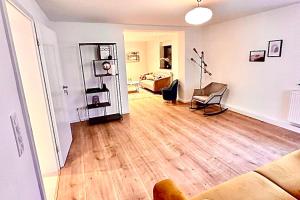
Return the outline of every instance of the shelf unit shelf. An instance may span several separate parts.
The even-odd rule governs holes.
[[[104,88],[87,88],[86,90],[86,94],[92,94],[105,92],[109,92],[110,91],[106,88],[102,89]]]
[[[112,121],[120,120],[122,119],[122,115],[120,114],[113,114],[109,115],[97,117],[94,117],[89,119],[89,123],[92,125],[96,124],[109,122]]]
[[[100,108],[107,107],[111,106],[110,102],[100,102],[102,103],[93,104],[89,104],[87,105],[87,109],[91,109]]]
[[[111,75],[113,74],[98,74],[94,76],[99,77],[107,77],[114,76],[118,76],[120,74]]]
[[[95,61],[117,61],[117,59],[98,59],[96,60],[92,60]]]
[[[79,46],[82,74],[83,79],[87,111],[89,124],[93,125],[96,124],[123,119],[122,114],[122,101],[121,96],[120,85],[119,68],[118,64],[117,43],[80,43]],[[115,68],[106,71],[102,68],[103,62],[109,62]],[[93,53],[94,59],[87,55],[87,53],[92,51],[90,49],[94,49],[95,53]],[[90,67],[92,66],[94,73],[91,73]],[[116,99],[113,102],[111,99],[112,97]],[[83,53],[86,48],[88,52]],[[114,95],[110,96],[112,92]]]

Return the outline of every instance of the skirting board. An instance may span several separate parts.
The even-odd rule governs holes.
[[[296,132],[300,134],[300,128],[297,127],[290,124],[289,122],[281,121],[275,119],[269,118],[271,117],[264,116],[254,113],[249,112],[235,106],[229,105],[225,105],[228,109],[234,112],[236,112],[243,115],[256,119],[267,123],[272,124],[276,126],[282,127],[282,128]]]
[[[232,111],[258,120],[271,124],[296,132],[300,134],[300,128],[292,125],[290,123],[273,119],[268,117],[253,113],[249,112],[235,106],[229,105],[227,104],[223,106],[225,107]],[[179,102],[186,103],[190,103],[190,100],[186,100],[178,99]],[[75,121],[71,121],[71,123],[75,123],[80,121],[78,120],[73,120]],[[88,120],[86,119],[81,119],[84,120]],[[127,114],[129,113],[124,113]]]
[[[184,103],[190,103],[191,101],[192,100],[188,100],[178,99],[179,102]]]

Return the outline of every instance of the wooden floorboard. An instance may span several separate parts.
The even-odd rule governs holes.
[[[74,140],[65,166],[62,170],[59,184],[58,199],[63,200],[148,200],[152,199],[152,191],[154,184],[160,180],[167,178],[172,178],[189,197],[236,176],[247,172],[300,148],[300,134],[289,131],[230,111],[218,116],[204,117],[200,111],[191,111],[186,104],[172,104],[162,101],[160,96],[147,95],[140,99],[136,93],[134,98],[130,99],[130,115],[125,116],[123,121],[113,122],[101,125],[90,126],[85,123],[72,124],[72,129]]]

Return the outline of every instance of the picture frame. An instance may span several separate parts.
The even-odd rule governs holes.
[[[266,50],[256,50],[254,51],[250,51],[249,61],[252,62],[265,62],[266,52]]]
[[[99,45],[98,48],[98,59],[101,60],[111,60],[111,56],[112,58],[111,53],[112,51],[110,46],[106,45]]]
[[[271,40],[270,42],[269,40],[268,51],[268,57],[281,57],[282,53],[283,40]]]
[[[127,57],[126,62],[129,63],[140,62],[140,52],[136,51],[132,52],[127,53]]]

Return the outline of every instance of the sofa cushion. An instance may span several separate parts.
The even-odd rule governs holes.
[[[197,196],[191,199],[194,200],[296,200],[295,198],[273,183],[264,177],[254,172],[249,173],[245,174],[228,181]]]
[[[300,199],[300,151],[296,151],[278,160],[259,168],[256,171],[264,176],[291,194],[298,199]]]
[[[143,80],[140,82],[142,87],[145,87],[149,89],[153,88],[154,84],[154,81],[152,80]]]
[[[145,75],[147,81],[148,80],[154,80],[155,79],[154,75],[150,74],[149,75]]]
[[[153,193],[153,199],[156,200],[187,200],[187,199],[184,195],[171,180],[167,179],[159,182],[154,186]]]

